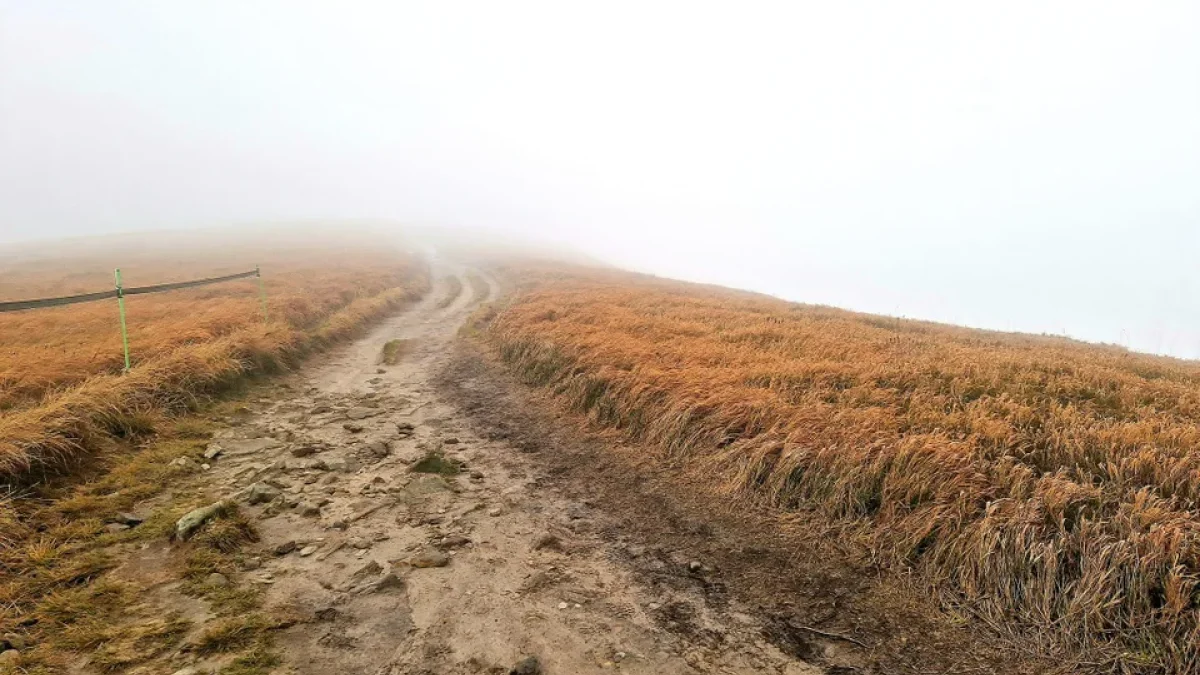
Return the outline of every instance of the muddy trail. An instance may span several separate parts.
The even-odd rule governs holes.
[[[612,521],[585,498],[555,486],[524,442],[490,432],[494,422],[476,417],[461,397],[464,380],[449,387],[458,331],[474,308],[499,292],[496,282],[469,284],[466,270],[450,269],[460,283],[441,281],[423,302],[272,385],[273,395],[256,398],[208,445],[206,469],[195,476],[205,491],[233,503],[258,533],[235,573],[213,576],[210,583],[261,590],[265,613],[289,618],[272,626],[273,651],[282,659],[273,672],[405,674],[506,673],[772,673],[783,675],[827,672],[771,638],[771,625],[728,593],[704,562],[641,546],[613,533]],[[144,672],[214,673],[231,666],[231,655],[194,648],[197,639],[223,621],[202,600],[181,593],[180,582],[165,572],[175,544],[163,541],[132,551],[112,577],[137,581],[147,589],[142,600],[160,613],[181,615],[192,623],[185,646],[159,655]],[[857,663],[821,658],[835,672],[855,672]],[[855,646],[833,638],[828,651]],[[395,364],[381,363],[386,350]]]

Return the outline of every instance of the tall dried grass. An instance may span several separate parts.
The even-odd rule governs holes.
[[[60,470],[86,455],[97,439],[129,431],[126,427],[147,413],[183,410],[244,374],[292,362],[306,351],[346,336],[366,322],[424,294],[429,289],[428,268],[414,255],[382,247],[366,236],[341,236],[333,247],[328,238],[282,240],[227,233],[218,240],[201,239],[180,247],[148,246],[132,251],[106,248],[62,255],[45,261],[18,261],[8,267],[3,298],[54,295],[101,289],[113,266],[122,265],[128,286],[213,276],[263,265],[271,320],[264,323],[254,280],[157,295],[132,296],[127,300],[134,368],[121,376],[122,359],[115,301],[0,315],[0,476],[15,480],[42,469]]]
[[[1002,630],[1045,639],[1043,649],[1084,653],[1122,672],[1197,672],[1200,659],[1200,365],[1056,338],[996,333],[789,303],[762,296],[604,271],[562,269],[518,272],[518,293],[486,331],[486,338],[529,383],[545,387],[597,423],[615,427],[658,451],[660,460],[703,479],[719,494],[741,495],[782,509],[805,509],[867,542],[882,563],[917,571],[936,591]]]

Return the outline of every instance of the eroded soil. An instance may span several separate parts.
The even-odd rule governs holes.
[[[538,454],[525,451],[527,443],[493,431],[495,419],[471,419],[477,405],[460,397],[471,381],[445,385],[454,372],[455,337],[468,314],[482,301],[464,277],[460,297],[446,305],[441,285],[423,303],[275,385],[279,395],[257,399],[233,425],[217,433],[209,447],[208,468],[196,475],[208,492],[235,501],[261,539],[244,550],[240,569],[219,583],[263,590],[263,611],[283,619],[273,630],[273,649],[283,659],[277,673],[602,673],[771,673],[789,675],[824,672],[804,657],[847,668],[865,667],[851,649],[840,656],[838,642],[854,647],[853,639],[815,642],[807,632],[790,642],[770,639],[780,626],[728,592],[717,571],[704,560],[633,542],[587,499],[555,487]],[[193,622],[187,644],[221,620],[200,600],[182,594],[179,579],[167,572],[173,544],[164,541],[134,550],[113,576],[142,584],[145,602]],[[215,672],[229,664],[232,656],[184,647],[162,654],[145,672]],[[384,344],[401,339],[397,365],[380,365]],[[83,661],[80,672],[95,670]]]

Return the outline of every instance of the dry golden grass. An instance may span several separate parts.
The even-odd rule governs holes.
[[[1197,672],[1200,660],[1200,365],[1056,338],[995,333],[789,303],[762,296],[608,271],[562,268],[517,272],[518,293],[489,326],[484,337],[532,384],[546,387],[577,410],[658,450],[660,460],[706,480],[715,493],[742,496],[773,507],[809,511],[847,534],[863,538],[884,564],[917,571],[935,591],[998,629],[1046,639],[1040,649],[1065,649],[1123,672]]]
[[[42,467],[58,469],[76,459],[101,436],[135,432],[149,412],[182,410],[244,373],[289,363],[307,350],[346,335],[365,322],[425,293],[429,285],[427,268],[416,256],[399,251],[363,232],[339,232],[337,236],[281,230],[273,232],[165,234],[48,245],[49,255],[18,251],[3,252],[6,272],[0,298],[6,300],[74,294],[112,288],[112,268],[121,265],[127,287],[218,276],[262,266],[267,291],[270,322],[263,321],[255,279],[179,291],[126,298],[134,369],[127,375],[119,374],[123,365],[116,300],[0,315],[0,475],[12,478]]]

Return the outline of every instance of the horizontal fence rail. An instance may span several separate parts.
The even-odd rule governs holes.
[[[0,313],[61,306],[117,298],[119,291],[115,289],[107,291],[52,298],[5,302],[0,302]],[[259,276],[260,272],[256,270],[223,276],[189,281],[120,289],[125,296],[171,291]]]
[[[269,320],[267,300],[260,268],[256,266],[254,270],[222,276],[188,281],[127,288],[123,286],[120,268],[115,270],[115,286],[114,290],[68,296],[18,301],[0,302],[0,313],[21,311],[70,305],[116,298],[118,302],[120,328],[124,353],[124,373],[131,369],[131,362],[125,305],[125,296],[148,294],[178,290],[238,280],[253,277],[257,278],[260,301],[264,322]]]

